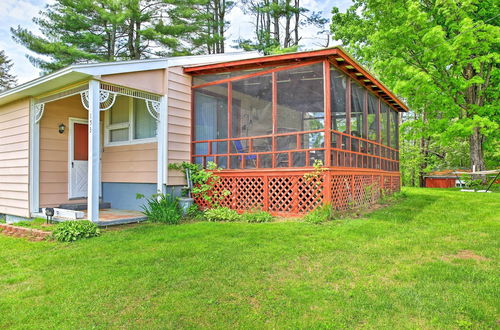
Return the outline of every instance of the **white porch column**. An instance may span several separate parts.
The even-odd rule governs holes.
[[[39,185],[40,187],[39,179],[40,157],[39,158],[40,142],[40,127],[39,120],[42,118],[38,118],[37,112],[33,98],[30,101],[30,168],[29,175],[30,173],[29,182],[30,206],[30,214],[37,213],[39,212],[40,205],[39,202]]]
[[[157,140],[158,140],[157,145],[157,193],[162,194],[166,192],[166,188],[165,186],[166,182],[167,170],[167,130],[167,107],[168,109],[167,100],[167,95],[161,97],[158,117]]]
[[[99,221],[99,204],[100,182],[100,131],[99,126],[100,116],[100,82],[93,80],[89,81],[89,94],[88,128],[89,132],[88,141],[88,198],[87,203],[88,219],[94,222]]]

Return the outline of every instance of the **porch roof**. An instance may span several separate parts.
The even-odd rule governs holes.
[[[194,64],[203,64],[214,63],[260,57],[259,52],[234,52],[232,53],[205,55],[185,56],[151,59],[111,62],[83,64],[75,64],[55,72],[40,77],[0,93],[0,106],[26,97],[30,97],[46,93],[51,91],[57,89],[83,81],[93,77],[98,79],[100,75],[105,75],[144,71],[163,69],[170,67]]]
[[[241,70],[252,67],[265,67],[278,66],[305,61],[320,59],[327,59],[333,64],[349,75],[361,84],[378,94],[390,104],[393,108],[399,112],[405,112],[409,111],[408,107],[393,93],[373,75],[360,64],[340,46],[331,47],[315,50],[265,56],[261,57],[242,59],[234,59],[230,61],[209,64],[197,63],[193,63],[189,65],[185,65],[184,72],[195,75],[214,73],[237,70]]]

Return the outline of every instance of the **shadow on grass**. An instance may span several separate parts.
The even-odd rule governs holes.
[[[389,205],[366,215],[365,218],[373,220],[388,221],[398,223],[403,223],[412,221],[421,214],[432,208],[436,204],[442,200],[442,196],[440,196],[434,192],[421,189],[413,189],[403,188],[402,195],[388,202]]]

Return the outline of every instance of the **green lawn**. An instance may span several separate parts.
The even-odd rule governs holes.
[[[256,224],[234,223],[193,223],[176,226],[146,224],[131,228],[105,232],[101,237],[68,244],[49,242],[32,242],[0,235],[0,328],[89,328],[93,327],[152,328],[162,327],[257,328],[311,327],[316,328],[498,328],[500,320],[499,248],[500,244],[500,195],[426,189],[406,189],[407,197],[395,205],[378,210],[362,219],[337,221],[322,225],[288,222]]]

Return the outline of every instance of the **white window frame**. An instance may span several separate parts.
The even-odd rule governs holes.
[[[156,130],[156,135],[155,137],[139,139],[134,139],[135,128],[134,105],[134,98],[130,96],[126,96],[129,100],[129,117],[128,122],[119,123],[115,124],[110,124],[112,107],[109,111],[105,111],[105,119],[104,142],[104,146],[107,147],[115,146],[134,145],[140,144],[153,143],[158,141],[158,127]],[[129,133],[128,140],[124,141],[110,142],[110,131],[125,128],[129,128]],[[138,99],[144,101],[143,99]]]

